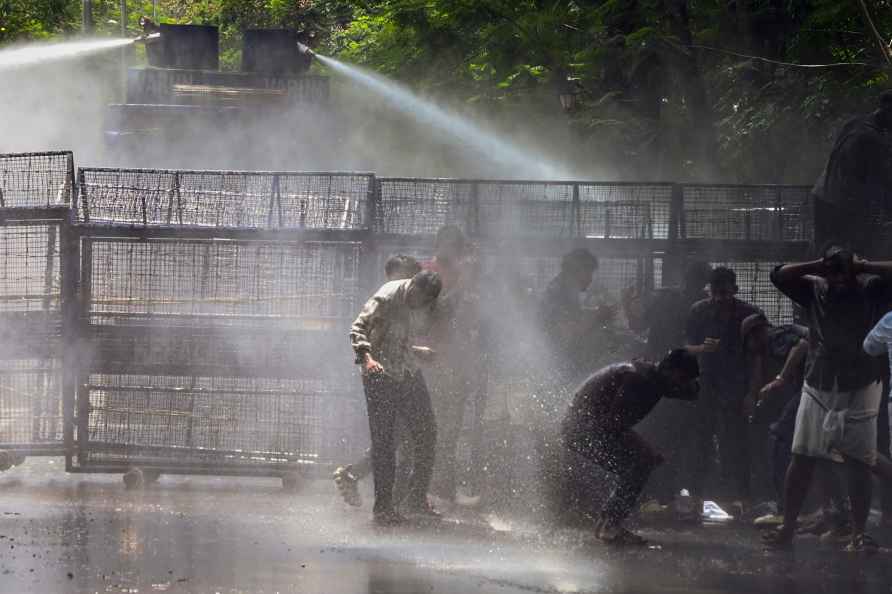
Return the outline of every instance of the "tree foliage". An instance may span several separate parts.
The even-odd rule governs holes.
[[[775,182],[808,181],[819,167],[838,123],[853,114],[869,110],[878,91],[889,86],[889,67],[856,0],[440,0],[158,0],[161,18],[169,22],[214,24],[220,27],[224,67],[238,67],[241,30],[252,27],[286,27],[298,30],[305,41],[319,50],[367,67],[453,102],[465,102],[490,114],[522,108],[534,117],[544,114],[565,118],[578,151],[614,162],[618,176]],[[0,42],[69,33],[77,29],[80,3],[61,0],[0,0]],[[892,36],[892,0],[865,0],[880,35]],[[99,31],[112,29],[117,0],[96,0],[94,13]],[[562,114],[557,95],[576,91],[579,105],[570,113]],[[130,2],[130,24],[151,8],[151,1]],[[803,68],[798,65],[841,64],[833,67]]]

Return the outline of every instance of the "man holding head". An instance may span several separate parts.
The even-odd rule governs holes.
[[[882,393],[879,366],[863,349],[864,340],[885,309],[889,282],[892,277],[892,262],[873,263],[857,258],[847,246],[831,245],[822,250],[822,258],[816,261],[778,266],[772,273],[771,283],[805,310],[810,328],[807,375],[797,416],[792,446],[792,459],[786,475],[784,492],[785,504],[784,522],[780,530],[765,535],[766,543],[778,547],[792,545],[798,517],[804,503],[818,460],[829,460],[847,465],[853,529],[848,551],[873,553],[878,546],[866,533],[872,490],[871,472],[877,467],[877,417]],[[889,470],[885,463],[879,470]]]

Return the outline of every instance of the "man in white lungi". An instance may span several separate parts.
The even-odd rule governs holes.
[[[822,258],[813,262],[781,265],[772,272],[771,279],[775,286],[804,309],[810,330],[807,372],[792,445],[792,459],[786,475],[784,494],[785,504],[784,524],[776,531],[765,535],[766,543],[785,548],[791,545],[798,517],[803,505],[817,464],[821,459],[847,464],[853,531],[847,550],[854,552],[873,552],[878,546],[865,532],[872,494],[872,472],[877,464],[877,416],[882,395],[879,364],[863,351],[863,343],[868,333],[884,312],[892,273],[892,262],[873,263],[859,259],[845,246],[831,245],[822,252]]]

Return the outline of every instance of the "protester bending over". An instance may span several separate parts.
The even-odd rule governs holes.
[[[371,448],[361,459],[354,463],[338,467],[332,475],[341,496],[347,504],[357,507],[362,506],[362,499],[358,487],[358,482],[369,475],[372,470]],[[410,279],[421,271],[421,266],[414,257],[400,254],[389,257],[385,265],[385,275],[387,282],[398,280]],[[404,447],[407,442],[408,434],[400,425],[401,421],[398,418],[396,427],[397,441],[400,445],[399,451],[402,458],[409,458],[409,460],[401,460],[395,480],[395,491],[404,495],[404,491],[408,484],[407,470],[411,470],[411,452],[409,447]],[[401,496],[397,495],[397,501],[401,500]]]
[[[695,357],[683,349],[675,349],[658,364],[639,360],[611,365],[593,374],[577,391],[562,424],[562,438],[566,449],[587,459],[617,475],[619,484],[602,509],[596,527],[598,538],[612,544],[642,545],[647,541],[623,527],[625,520],[633,509],[653,469],[662,463],[662,457],[632,428],[648,415],[661,398],[697,399],[699,368]]]
[[[430,357],[431,350],[410,345],[413,312],[419,312],[431,307],[441,290],[441,281],[436,273],[424,271],[409,279],[385,283],[366,304],[352,326],[350,336],[357,364],[361,365],[370,429],[375,498],[373,513],[376,524],[393,525],[403,521],[395,506],[393,490],[396,459],[395,421],[400,417],[411,436],[413,451],[413,467],[406,507],[408,513],[437,516],[426,499],[433,469],[436,428],[429,394],[415,357]]]

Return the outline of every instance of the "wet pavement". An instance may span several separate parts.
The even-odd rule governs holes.
[[[378,530],[370,522],[368,509],[350,509],[338,500],[333,485],[323,482],[311,483],[299,494],[285,493],[278,480],[187,477],[165,477],[141,491],[125,491],[120,476],[64,474],[62,460],[35,459],[0,476],[0,593],[107,592],[338,593],[450,593],[489,592],[503,594],[547,592],[757,592],[761,594],[830,593],[892,593],[892,552],[886,549],[872,559],[860,559],[819,547],[814,540],[803,540],[793,553],[763,552],[754,531],[743,525],[646,532],[660,547],[643,550],[618,550],[605,548],[581,530],[551,530],[494,516],[462,515],[462,520],[447,519],[438,528],[417,526]],[[892,541],[892,535],[878,534],[881,541]]]

